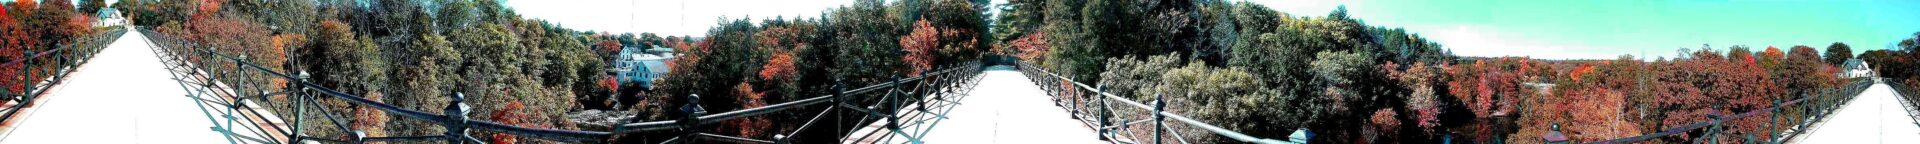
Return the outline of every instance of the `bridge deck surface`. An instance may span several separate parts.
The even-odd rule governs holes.
[[[1811,128],[1810,132],[1789,143],[1850,143],[1854,144],[1871,143],[1911,143],[1920,142],[1920,126],[1913,118],[1908,116],[1908,111],[1899,101],[1898,95],[1886,84],[1875,84],[1867,89],[1858,96],[1836,111],[1825,121]]]
[[[982,78],[973,91],[966,91],[964,95],[947,97],[956,100],[957,104],[951,103],[940,103],[930,104],[928,112],[920,112],[910,109],[903,110],[901,115],[930,115],[915,121],[908,119],[908,124],[901,125],[903,133],[909,136],[921,138],[924,143],[953,143],[976,144],[1001,143],[1044,143],[1048,144],[1107,143],[1099,140],[1096,132],[1077,120],[1071,118],[1069,113],[1061,107],[1054,105],[1052,99],[1021,73],[1002,66],[998,66],[982,71]],[[882,121],[856,131],[856,135],[849,137],[849,142],[864,143],[911,143],[908,138],[898,133],[889,132]],[[872,138],[860,139],[861,136],[881,137],[887,135],[893,135],[889,138]],[[937,108],[933,105],[953,104]],[[942,114],[946,118],[938,118]]]
[[[215,110],[213,115],[203,110],[194,99],[183,97],[187,94],[172,77],[141,34],[137,32],[129,32],[101,51],[88,63],[82,66],[65,83],[49,92],[45,102],[36,104],[36,109],[24,115],[4,136],[0,136],[0,144],[101,143],[230,143],[227,135],[211,129],[214,125],[213,120],[225,122]]]

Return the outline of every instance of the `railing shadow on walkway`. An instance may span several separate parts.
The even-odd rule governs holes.
[[[108,27],[105,31],[77,39],[76,43],[68,44],[38,52],[31,50],[23,50],[20,54],[21,58],[0,61],[0,70],[12,70],[10,71],[0,71],[0,81],[5,81],[4,88],[0,88],[0,104],[6,104],[0,110],[0,123],[4,123],[24,108],[34,104],[34,100],[45,94],[54,86],[60,84],[70,74],[89,61],[100,51],[122,36],[127,30],[123,27]]]
[[[1915,86],[1901,80],[1886,78],[1879,78],[1883,83],[1889,85],[1896,93],[1902,101],[1905,110],[1907,110],[1908,117],[1916,121],[1915,126],[1920,126],[1920,90],[1916,90]]]
[[[303,143],[307,142],[348,143],[416,141],[443,141],[447,143],[486,143],[470,135],[469,130],[480,130],[555,141],[598,143],[608,142],[617,135],[647,132],[669,132],[676,135],[665,143],[682,143],[700,140],[711,140],[744,143],[793,143],[795,137],[823,122],[827,116],[843,116],[839,110],[849,110],[861,120],[854,123],[888,119],[890,129],[898,131],[896,111],[910,105],[926,106],[925,95],[951,93],[956,85],[973,85],[983,65],[978,60],[947,65],[916,77],[898,78],[892,81],[851,89],[843,83],[836,84],[834,94],[814,97],[759,107],[709,114],[696,103],[682,104],[681,112],[693,115],[670,120],[621,123],[606,131],[568,130],[524,127],[483,120],[470,119],[467,114],[472,109],[463,102],[465,96],[457,93],[452,95],[449,104],[438,114],[403,108],[332,89],[309,82],[305,74],[290,74],[249,62],[245,57],[237,57],[210,50],[204,46],[164,36],[147,28],[138,28],[155,46],[156,52],[175,73],[176,78],[189,93],[189,97],[227,109],[229,121],[225,127],[230,137],[257,143]],[[316,137],[303,132],[304,115],[312,108],[323,112],[330,111],[313,101],[324,98],[344,100],[354,105],[370,107],[406,119],[427,121],[446,129],[442,135],[371,137],[350,127],[338,116],[323,113],[325,122],[331,123],[335,129],[348,131],[343,139]],[[703,128],[723,121],[797,110],[820,104],[828,104],[820,112],[793,131],[775,135],[771,138],[744,138],[701,132]],[[272,120],[257,108],[273,108],[273,105],[261,105],[251,102],[282,95],[295,97],[289,102],[295,109],[292,127],[256,124],[248,125],[234,125],[237,116],[253,122]],[[289,87],[274,89],[266,86],[261,78],[284,80]],[[249,133],[272,138],[247,137],[231,130],[235,127],[254,127]],[[837,136],[849,131],[847,127],[835,126]],[[698,99],[698,95],[688,95],[686,99]],[[835,124],[847,123],[833,117]],[[863,95],[882,95],[879,97],[858,97]],[[860,101],[878,99],[868,104]]]

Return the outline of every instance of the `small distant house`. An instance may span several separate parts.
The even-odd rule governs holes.
[[[1843,70],[1837,75],[1841,78],[1849,78],[1872,77],[1875,75],[1872,69],[1869,64],[1860,59],[1854,58],[1845,61],[1842,65]]]
[[[670,48],[655,47],[651,48],[627,47],[623,47],[614,62],[614,66],[612,70],[616,74],[619,83],[636,83],[643,87],[652,87],[652,82],[666,75],[672,69],[664,63],[676,56]]]
[[[126,22],[126,20],[122,13],[116,9],[112,8],[101,8],[95,16],[96,19],[93,23],[95,27],[106,27],[124,25]]]

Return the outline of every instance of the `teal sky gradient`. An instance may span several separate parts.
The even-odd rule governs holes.
[[[1551,59],[1612,59],[1624,54],[1671,57],[1679,48],[1698,49],[1705,43],[1721,51],[1732,45],[1744,45],[1759,50],[1771,45],[1784,49],[1796,45],[1806,45],[1822,50],[1833,42],[1845,42],[1857,53],[1871,49],[1884,49],[1901,39],[1907,38],[1920,31],[1920,1],[1904,0],[1842,0],[1820,1],[1772,0],[1710,0],[1688,1],[1632,0],[1357,0],[1349,1],[1285,0],[1247,0],[1300,16],[1323,16],[1337,6],[1345,4],[1351,17],[1359,18],[1371,25],[1403,28],[1439,42],[1459,55],[1476,56],[1528,56]]]

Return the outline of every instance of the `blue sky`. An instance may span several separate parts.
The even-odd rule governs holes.
[[[1843,42],[1852,46],[1856,53],[1871,49],[1883,49],[1920,31],[1920,0],[1697,0],[1675,1],[1651,0],[1245,0],[1297,15],[1323,16],[1337,6],[1346,5],[1351,16],[1362,19],[1371,25],[1404,28],[1440,43],[1462,56],[1531,56],[1536,58],[1569,59],[1614,58],[1624,54],[1648,56],[1672,56],[1678,48],[1698,49],[1704,43],[1723,50],[1728,46],[1743,45],[1757,49],[1772,46],[1785,48],[1797,45],[1807,45],[1821,49],[1834,42]],[[568,27],[614,32],[653,32],[674,35],[702,35],[720,17],[762,19],[775,16],[796,17],[816,17],[821,11],[853,2],[849,0],[577,0],[564,2],[509,0],[507,4],[530,17],[552,20]]]
[[[1834,42],[1844,42],[1853,47],[1856,53],[1869,49],[1885,49],[1896,41],[1920,31],[1920,1],[1893,0],[1873,1],[1704,0],[1696,1],[1615,0],[1611,1],[1587,0],[1522,1],[1518,0],[1477,1],[1467,0],[1396,0],[1322,1],[1256,0],[1274,8],[1299,15],[1323,15],[1338,5],[1346,5],[1351,16],[1360,18],[1372,25],[1404,28],[1440,42],[1460,55],[1481,56],[1523,55],[1541,58],[1613,58],[1623,54],[1661,56],[1671,56],[1679,48],[1698,48],[1707,43],[1720,50],[1735,45],[1744,45],[1758,49],[1770,46],[1785,48],[1797,45],[1806,45],[1822,49]]]

